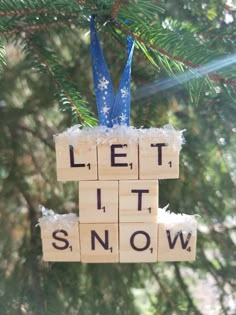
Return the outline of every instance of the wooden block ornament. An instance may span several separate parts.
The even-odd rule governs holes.
[[[139,178],[142,179],[164,179],[179,178],[179,154],[182,142],[182,133],[174,130],[170,128],[166,128],[158,129],[153,128],[145,130],[139,137]]]
[[[113,263],[119,261],[118,232],[118,224],[113,224],[80,224],[80,231],[81,253],[81,261],[87,263]]]
[[[183,141],[182,132],[176,131],[169,125],[162,128],[138,129],[129,126],[130,122],[130,79],[134,40],[130,37],[128,41],[128,57],[118,90],[115,94],[98,38],[93,16],[90,21],[91,47],[91,55],[95,92],[100,126],[90,128],[75,126],[63,133],[55,136],[57,176],[58,181],[79,181],[79,198],[80,224],[76,215],[57,215],[49,211],[43,218],[39,219],[43,246],[43,257],[45,261],[81,261],[86,263],[131,262],[182,261],[190,261],[195,259],[196,251],[196,218],[186,215],[182,216],[158,213],[158,179],[179,178],[179,154]]]
[[[158,205],[158,180],[120,180],[119,183],[119,222],[156,222],[157,213]]]
[[[98,144],[98,176],[99,180],[111,180],[134,179],[138,179],[138,140],[137,133],[134,131],[129,135],[127,131],[130,130],[126,127],[117,128],[111,129],[110,133],[108,133],[102,137],[101,141]],[[127,133],[124,135],[122,131]]]
[[[157,223],[120,223],[119,228],[120,233],[119,236],[119,243],[120,257],[119,261],[123,263],[142,262],[157,262]]]
[[[197,226],[196,218],[192,215],[180,214],[176,214],[168,212],[162,209],[159,209],[158,224],[158,261],[194,261],[196,257]]]
[[[46,215],[39,219],[39,223],[41,230],[41,234],[43,253],[43,261],[80,261],[80,251],[79,228],[78,217],[74,214],[66,214],[62,215],[56,214],[50,210],[49,211],[44,208],[47,213]]]
[[[79,184],[79,205],[80,223],[118,223],[118,181],[81,181]]]
[[[68,181],[91,180],[97,180],[97,153],[96,144],[95,140],[88,135],[86,139],[83,136],[83,132],[71,133],[68,131],[67,133],[63,133],[54,137],[55,138],[56,152],[57,179],[59,181]]]

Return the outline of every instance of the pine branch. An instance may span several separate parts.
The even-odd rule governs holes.
[[[113,8],[112,6],[111,18],[114,19],[118,13],[121,5],[123,4],[125,5],[129,5],[129,2],[126,0],[115,0],[114,3]],[[131,1],[134,3],[136,3],[136,1],[134,0]]]
[[[70,26],[74,24],[73,20],[69,20],[71,21],[59,21],[50,23],[46,23],[34,25],[24,25],[24,23],[21,27],[17,27],[10,30],[4,31],[0,31],[0,34],[5,35],[3,36],[16,35],[27,33],[33,33],[37,31],[43,32],[47,32],[53,28],[62,28]]]
[[[0,11],[0,16],[10,16],[14,15],[16,16],[24,15],[22,16],[29,15],[53,15],[54,17],[58,15],[60,15],[70,17],[75,17],[79,16],[75,13],[69,13],[65,11],[52,11],[43,8],[44,9],[34,9],[28,10],[30,9],[14,10],[4,11]]]
[[[42,72],[47,73],[52,79],[55,85],[62,109],[62,111],[70,111],[74,120],[79,122],[84,125],[93,126],[97,121],[91,116],[93,116],[87,107],[86,102],[82,98],[78,90],[76,85],[71,81],[67,79],[69,76],[63,66],[59,64],[58,59],[51,50],[48,49],[46,44],[42,35],[37,33],[29,36],[25,50],[29,59],[32,60],[33,66],[35,68]]]
[[[84,11],[91,8],[96,9],[96,8],[91,1],[70,1],[68,4],[68,1],[60,0],[53,1],[47,0],[26,1],[10,0],[12,1],[5,0],[1,0],[0,7],[1,15],[5,15],[3,14],[6,13],[6,15],[15,15],[36,14],[34,13],[41,14],[47,11],[53,11],[57,14],[64,11],[64,13],[75,13],[79,12]]]
[[[32,1],[30,6],[24,3],[16,1],[16,8],[9,1],[4,0],[0,5],[0,14],[5,19],[5,23],[0,22],[0,34],[17,38],[21,33],[46,32],[52,29],[63,30],[67,27],[73,26],[77,27],[84,24],[88,27],[87,17],[92,13],[98,16],[98,21],[105,24],[108,33],[115,37],[131,35],[137,39],[137,47],[158,70],[162,68],[171,76],[178,80],[178,75],[188,70],[194,74],[194,69],[198,69],[208,62],[215,59],[226,55],[210,49],[203,43],[199,35],[196,36],[196,28],[191,25],[177,22],[170,18],[162,21],[157,17],[163,13],[165,8],[155,5],[144,0],[139,0],[138,6],[134,0],[108,1],[102,1],[94,5],[94,1],[73,1],[69,7],[65,0],[58,0],[54,2],[47,0]],[[179,83],[186,87],[193,103],[197,104],[206,90],[214,90],[214,83],[218,84],[225,84],[231,86],[234,94],[236,89],[236,76],[230,68],[221,70],[216,73],[212,73],[201,75],[201,83],[197,82],[197,77],[200,77],[196,70],[196,78]],[[106,23],[111,20],[113,23]]]
[[[94,14],[107,14],[111,12],[112,6],[112,1],[101,1],[95,6],[93,1],[81,1],[83,0],[74,1],[58,0],[54,1],[48,0],[26,1],[10,0],[12,1],[5,0],[1,0],[0,5],[0,16],[5,17],[12,16],[11,21],[18,20],[23,18],[27,18],[27,16],[36,17],[40,15],[45,17],[48,15],[54,15],[54,17],[61,16],[59,15],[70,17],[81,17],[85,15],[88,16]]]
[[[0,72],[2,71],[3,67],[5,64],[5,51],[3,43],[3,40],[0,35]]]
[[[124,34],[134,36],[140,44],[139,49],[140,47],[147,56],[147,52],[149,52],[149,59],[156,62],[158,64],[161,58],[163,61],[163,56],[168,57],[162,65],[169,69],[174,68],[179,70],[179,64],[184,65],[183,71],[187,68],[198,68],[202,65],[215,59],[226,56],[226,54],[211,50],[205,45],[197,40],[195,34],[196,28],[192,26],[177,22],[172,19],[167,19],[161,22],[154,16],[161,12],[159,7],[151,5],[146,11],[139,5],[132,4],[125,7],[121,7],[116,20],[116,27]],[[220,81],[226,84],[236,83],[236,81],[232,82],[222,76],[212,75],[211,79],[215,81]],[[129,18],[129,22],[124,24],[124,19]]]
[[[88,23],[88,17],[92,15],[102,14],[109,15],[112,9],[113,1],[106,0],[99,2],[99,5],[94,5],[94,1],[77,1],[57,0],[53,1],[49,0],[31,0],[27,1],[11,0],[12,1],[2,0],[0,3],[0,33],[6,37],[13,36],[13,40],[19,38],[19,34],[26,32],[31,32],[38,31],[43,32],[51,30],[52,27],[59,29],[59,26],[62,30],[67,25],[72,25],[76,22],[77,27],[83,25],[87,27]]]
[[[191,79],[184,82],[178,81],[186,87],[194,104],[198,104],[201,95],[203,96],[205,91],[214,90],[214,84],[221,85],[227,85],[236,97],[236,75],[231,66],[232,62],[227,66],[224,65],[223,59],[229,57],[224,53],[209,49],[207,46],[199,42],[193,32],[185,28],[185,26],[175,21],[168,20],[167,27],[163,27],[163,24],[154,19],[151,21],[136,14],[136,19],[133,14],[132,8],[127,7],[125,13],[120,9],[117,19],[113,25],[113,35],[116,27],[116,33],[120,36],[123,34],[133,36],[137,41],[137,46],[145,55],[148,59],[157,69],[161,67],[171,76],[178,80],[178,74],[184,73],[188,70],[192,72]],[[222,67],[216,72],[210,70],[205,72],[201,71],[207,63],[218,59]],[[125,17],[129,14],[131,22],[127,23],[122,22],[124,21],[123,13]],[[199,77],[204,82],[197,83]]]
[[[194,38],[194,34],[188,30],[190,26],[187,27],[170,19],[165,21],[166,27],[154,17],[164,12],[164,9],[156,5],[141,0],[138,5],[133,1],[129,1],[115,1],[111,9],[111,17],[118,16],[116,27],[121,30],[123,34],[132,35],[137,39],[139,47],[143,52],[152,64],[159,68],[159,64],[166,69],[167,73],[170,68],[173,76],[174,71],[178,72],[182,72],[188,68],[198,68],[206,62],[223,55],[209,50],[205,45],[201,44]],[[17,34],[24,31],[34,31],[36,30],[45,31],[51,27],[56,27],[73,24],[72,16],[77,16],[78,13],[89,14],[84,8],[89,5],[98,11],[94,14],[105,14],[107,11],[101,11],[101,4],[95,8],[92,4],[82,2],[83,5],[72,5],[73,11],[63,1],[50,5],[47,0],[42,0],[36,5],[37,9],[25,10],[27,9],[5,11],[1,11],[1,15],[18,13],[27,14],[41,14],[43,23],[38,19],[24,20],[23,24],[19,26],[20,18],[17,24],[13,27],[13,21],[7,24],[7,28],[2,28],[2,34],[5,35]],[[209,77],[214,81],[220,81],[226,84],[235,84],[234,78],[226,78],[222,75],[217,74],[213,74]],[[87,24],[85,14],[80,18],[79,22],[74,20],[77,25],[83,21]],[[58,19],[57,23],[51,21],[51,17]],[[123,22],[125,19],[129,19],[128,25]],[[50,6],[45,9],[45,4]],[[53,16],[54,11],[58,16]],[[209,78],[205,78],[207,83]],[[61,8],[66,9],[62,12]],[[12,8],[11,5],[6,8]],[[109,7],[108,1],[106,4]]]

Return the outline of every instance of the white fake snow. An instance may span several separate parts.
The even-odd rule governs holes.
[[[198,214],[191,215],[179,213],[178,214],[174,213],[169,210],[167,210],[168,206],[168,205],[164,208],[159,208],[158,211],[158,215],[157,222],[161,224],[165,224],[169,226],[167,227],[173,230],[180,230],[180,229],[187,233],[191,231],[193,235],[196,235],[197,223],[196,217],[200,215],[196,215]]]
[[[57,225],[60,229],[60,226],[63,227],[71,228],[74,224],[78,222],[79,220],[78,216],[74,213],[62,214],[58,214],[53,211],[53,210],[45,208],[44,206],[40,205],[39,207],[42,213],[42,217],[38,219],[38,225],[42,227],[43,226],[49,229],[53,228],[54,225]]]
[[[180,131],[175,130],[172,125],[168,124],[161,128],[150,128],[146,129],[142,128],[139,129],[131,126],[121,125],[115,125],[112,129],[105,126],[97,126],[93,128],[86,127],[81,129],[81,125],[76,125],[67,129],[67,130],[62,133],[58,134],[54,136],[55,140],[58,138],[63,139],[70,139],[70,141],[76,140],[89,141],[93,141],[98,144],[99,143],[110,143],[116,139],[125,138],[130,143],[137,143],[139,138],[145,137],[155,139],[161,138],[161,141],[165,141],[171,144],[176,150],[180,151],[182,146],[185,142],[183,135],[184,130]]]

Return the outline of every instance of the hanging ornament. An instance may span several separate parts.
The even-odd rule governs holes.
[[[101,262],[145,262],[168,261],[194,261],[196,253],[196,240],[197,228],[195,216],[175,214],[163,209],[158,209],[159,199],[159,179],[179,178],[179,154],[184,140],[182,131],[176,131],[171,125],[167,125],[162,128],[138,129],[130,126],[130,90],[131,64],[134,47],[134,42],[132,38],[128,37],[128,58],[116,95],[114,91],[110,75],[104,58],[95,27],[94,17],[90,20],[91,40],[91,55],[97,107],[100,126],[93,128],[82,128],[75,126],[60,134],[55,136],[56,150],[57,176],[58,181],[79,181],[79,217],[74,214],[59,215],[50,210],[43,208],[43,217],[39,219],[43,248],[43,257],[45,261],[64,261]]]

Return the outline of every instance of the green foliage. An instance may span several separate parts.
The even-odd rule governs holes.
[[[149,20],[150,16],[144,19],[141,17],[134,20],[127,26],[122,19],[119,22],[123,29],[129,34],[136,34],[137,42],[138,40],[137,46],[146,56],[157,69],[160,68],[164,69],[168,75],[178,79],[178,75],[185,72],[189,69],[193,73],[198,71],[202,65],[207,65],[210,61],[219,59],[219,63],[221,62],[222,66],[218,72],[221,76],[221,80],[224,81],[224,76],[229,80],[235,80],[235,73],[230,66],[226,67],[221,61],[227,54],[221,51],[211,50],[209,45],[203,44],[200,40],[193,27],[188,24],[186,27],[184,23],[178,22],[169,18],[162,20]],[[210,81],[212,71],[206,72],[205,76],[201,75],[200,82],[194,82],[198,76],[198,74],[194,75],[192,80],[187,80],[184,86],[186,86],[193,104],[198,104],[199,100],[199,96],[203,91],[214,90],[214,81]]]
[[[62,111],[69,111],[71,114],[73,120],[81,123],[85,125],[91,126],[95,124],[96,120],[92,117],[92,113],[89,110],[86,103],[82,98],[80,94],[77,90],[75,83],[69,80],[69,74],[63,66],[59,62],[58,57],[54,55],[53,51],[47,48],[47,44],[45,40],[41,34],[37,33],[31,36],[30,36],[25,47],[25,51],[27,60],[30,61],[29,66],[38,71],[48,73],[51,77],[52,81],[54,82],[58,97],[61,105]]]
[[[55,1],[40,0],[27,2],[21,1],[2,1],[0,11],[0,31],[7,37],[21,39],[26,46],[29,42],[27,39],[30,34],[39,31],[44,33],[50,30],[50,33],[64,31],[68,28],[72,32],[71,28],[88,28],[88,19],[92,14],[97,15],[99,24],[104,24],[107,31],[116,38],[123,37],[128,34],[132,34],[136,39],[136,45],[154,66],[158,69],[162,69],[169,75],[178,79],[178,75],[188,70],[194,73],[193,68],[197,69],[213,60],[226,57],[228,53],[224,51],[223,46],[216,50],[214,37],[209,36],[209,30],[212,34],[217,33],[217,27],[212,28],[212,17],[207,20],[206,27],[198,26],[189,22],[173,19],[165,9],[164,2],[160,4],[144,1],[139,1],[138,6],[135,1],[120,4],[118,0],[114,5],[113,1],[99,1],[95,3],[91,1],[73,1],[69,3],[65,0]],[[192,104],[198,104],[202,96],[209,89],[214,91],[214,85],[220,82],[235,82],[235,73],[231,67],[226,68],[223,64],[217,73],[202,75],[200,84],[193,79],[183,84],[187,88]],[[209,6],[208,11],[217,13],[222,7],[212,2]],[[67,82],[67,89],[76,94],[72,82]],[[81,104],[81,111],[84,106],[78,94],[75,101]],[[57,93],[59,100],[68,99],[65,95]],[[61,102],[65,110],[71,105],[67,102]],[[194,11],[196,15],[200,14],[198,3]],[[47,38],[45,49],[50,48],[50,42]],[[78,120],[83,120],[77,112]],[[235,94],[235,88],[230,92]],[[76,113],[75,107],[71,113]],[[204,32],[208,35],[205,40]],[[115,11],[115,19],[112,17]],[[25,36],[25,41],[21,35]],[[57,81],[62,85],[64,83]]]
[[[2,70],[2,68],[5,63],[5,52],[3,42],[1,36],[0,38],[0,73]]]
[[[2,0],[0,4],[0,68],[0,125],[0,256],[0,314],[8,315],[95,314],[101,315],[172,314],[209,314],[206,304],[210,305],[213,314],[235,314],[235,231],[236,139],[235,119],[236,115],[235,72],[235,12],[227,11],[234,18],[234,23],[225,23],[225,1],[210,1],[206,2],[185,0],[173,1],[124,1],[40,0],[14,1]],[[170,121],[177,129],[185,129],[186,144],[181,152],[180,179],[160,181],[160,207],[169,204],[173,211],[200,214],[196,263],[123,264],[89,265],[77,263],[43,263],[39,228],[34,227],[40,214],[37,205],[42,204],[61,213],[68,212],[78,213],[78,183],[58,183],[55,174],[55,157],[53,135],[64,130],[75,121],[82,125],[93,126],[96,122],[95,99],[91,71],[88,32],[88,17],[92,14],[96,15],[97,26],[114,84],[118,86],[126,55],[125,43],[127,34],[131,34],[137,39],[132,72],[132,95],[131,112],[132,124],[138,127],[162,126]],[[216,65],[216,69],[204,76],[196,78],[203,65]],[[208,296],[207,302],[199,296],[202,291]],[[232,64],[224,65],[230,55],[232,59]]]

